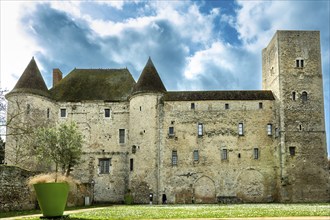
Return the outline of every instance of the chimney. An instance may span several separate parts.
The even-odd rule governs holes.
[[[60,81],[62,78],[62,71],[61,73],[60,69],[56,68],[54,69],[53,70],[53,87],[57,85]]]

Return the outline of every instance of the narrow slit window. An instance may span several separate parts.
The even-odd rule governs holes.
[[[254,159],[259,159],[259,149],[258,148],[254,148]]]
[[[198,136],[203,136],[203,125],[204,124],[200,123],[198,125]]]
[[[238,128],[238,133],[241,137],[242,135],[243,137],[244,133],[243,123],[239,123]]]
[[[296,92],[292,92],[292,100],[295,101],[296,99]]]
[[[172,164],[173,166],[177,165],[178,161],[178,158],[177,151],[173,150],[175,151],[172,151]]]
[[[50,117],[50,110],[51,109],[47,108],[47,119],[51,118]]]
[[[169,136],[174,136],[174,127],[169,127]]]
[[[119,142],[120,144],[124,144],[125,142],[125,129],[119,129]]]
[[[198,150],[194,150],[193,154],[193,158],[195,162],[199,161],[199,151]]]
[[[222,149],[221,154],[221,159],[223,160],[227,160],[228,158],[227,149]]]
[[[272,134],[272,124],[267,124],[267,135],[271,136]]]
[[[133,171],[134,167],[134,161],[132,157],[130,160],[130,171]]]
[[[26,114],[30,114],[31,107],[30,104],[27,104]]]

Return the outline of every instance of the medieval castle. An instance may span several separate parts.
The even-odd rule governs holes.
[[[133,78],[128,69],[74,69],[62,79],[62,72],[58,69],[53,69],[53,88],[47,88],[34,59],[28,65],[13,90],[6,95],[8,102],[8,113],[16,124],[32,125],[41,122],[55,125],[62,122],[71,121],[76,122],[84,137],[84,143],[82,163],[73,169],[73,175],[83,183],[92,186],[92,197],[95,202],[123,202],[125,194],[129,192],[133,197],[135,203],[148,203],[152,193],[154,203],[160,203],[166,198],[168,203],[264,202],[286,202],[329,201],[329,172],[327,168],[327,158],[320,43],[320,33],[316,31],[277,31],[267,47],[262,52],[262,90],[254,91],[167,91],[151,59],[146,64],[137,82]],[[27,168],[33,168],[33,158],[23,159],[24,146],[27,142],[23,135],[8,135],[6,143],[6,163],[18,165]],[[11,127],[6,130],[9,134],[15,128]],[[23,153],[17,158],[17,151]]]

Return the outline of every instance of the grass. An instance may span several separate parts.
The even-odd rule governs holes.
[[[160,219],[183,218],[231,218],[238,217],[242,218],[255,217],[277,217],[300,216],[330,216],[330,203],[324,203],[322,204],[245,204],[223,205],[143,205],[126,206],[122,205],[107,207],[103,209],[93,210],[70,214],[70,219],[108,219],[113,220],[144,219]],[[40,219],[37,217],[35,218],[26,218],[29,219]]]

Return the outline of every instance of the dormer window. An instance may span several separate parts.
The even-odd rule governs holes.
[[[296,67],[299,68],[303,68],[304,66],[304,60],[302,59],[296,59]]]

